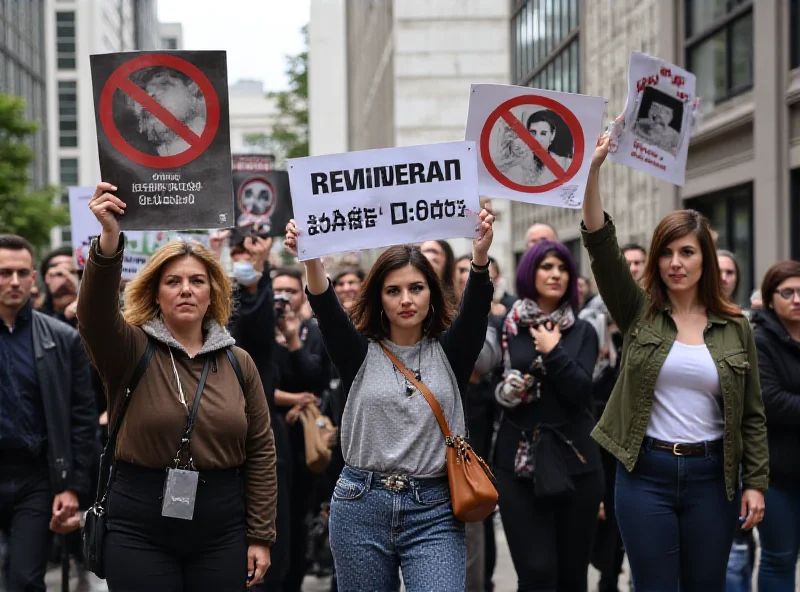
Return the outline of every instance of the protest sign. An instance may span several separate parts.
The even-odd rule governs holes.
[[[696,103],[696,78],[692,73],[660,59],[638,52],[631,52],[628,73],[628,96],[623,118],[622,129],[619,134],[615,151],[610,153],[611,160],[681,186],[685,183],[685,173],[693,113]]]
[[[234,225],[229,128],[228,90],[225,51],[176,51],[171,52],[126,52],[90,56],[95,108],[101,179],[118,187],[117,196],[127,204],[126,214],[119,219],[123,230],[166,230],[227,228]]]
[[[262,236],[284,236],[286,223],[293,217],[288,175],[286,171],[273,170],[274,158],[264,155],[233,155],[233,176],[237,226],[245,228],[249,227]]]
[[[297,226],[301,233],[298,238],[298,257],[301,261],[336,253],[437,239],[476,237],[480,207],[477,186],[476,146],[472,141],[447,143],[354,152],[289,160],[289,176],[293,206]]]
[[[208,247],[209,241],[208,235],[196,233],[192,234],[161,231],[126,231],[124,235],[125,239],[125,248],[123,259],[122,280],[132,280],[149,260],[151,255],[159,248],[171,240],[177,239],[198,241]],[[88,203],[95,191],[95,187],[68,187],[71,234],[71,240],[77,268],[84,269],[92,239],[100,235],[101,226],[89,208]]]
[[[558,207],[577,208],[581,206],[596,138],[600,132],[606,102],[603,98],[506,85],[478,84],[471,87],[467,126],[465,139],[479,143],[478,175],[480,195]]]

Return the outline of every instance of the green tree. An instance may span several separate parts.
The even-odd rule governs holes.
[[[50,187],[32,191],[30,187],[30,166],[34,158],[34,154],[27,141],[38,129],[38,123],[26,120],[24,99],[0,93],[0,232],[17,234],[24,237],[37,247],[43,247],[49,243],[51,228],[68,223],[69,217],[64,208],[54,203],[54,198],[58,193],[58,188]]]
[[[302,28],[306,50],[294,56],[287,56],[287,67],[286,71],[289,81],[288,90],[271,92],[267,95],[275,100],[278,111],[278,118],[269,138],[270,144],[277,147],[276,158],[281,166],[285,158],[294,158],[308,156],[309,152],[308,82],[308,25]]]

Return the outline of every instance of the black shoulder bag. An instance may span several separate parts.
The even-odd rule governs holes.
[[[86,512],[83,533],[83,551],[86,567],[101,579],[105,579],[103,552],[104,539],[106,532],[107,515],[106,511],[108,494],[114,473],[114,459],[117,436],[134,390],[145,373],[153,357],[156,347],[155,341],[148,338],[146,349],[133,373],[118,415],[100,459],[100,475],[98,481],[95,503]]]

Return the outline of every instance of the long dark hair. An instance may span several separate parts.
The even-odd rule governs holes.
[[[674,211],[663,218],[654,231],[648,255],[643,284],[645,290],[650,297],[649,315],[653,318],[668,304],[667,288],[661,277],[659,269],[659,259],[670,243],[687,235],[694,234],[699,242],[703,261],[701,275],[698,285],[698,299],[709,311],[721,316],[730,317],[741,316],[741,309],[726,300],[722,294],[718,258],[709,223],[705,217],[697,211],[689,209]]]
[[[372,267],[362,286],[361,291],[351,307],[350,315],[357,330],[371,339],[380,340],[388,337],[389,325],[381,319],[383,310],[381,296],[386,277],[391,272],[410,265],[422,273],[430,290],[430,303],[433,307],[433,313],[429,312],[425,321],[428,337],[436,337],[449,327],[453,317],[453,307],[446,297],[441,282],[429,261],[417,246],[400,245],[391,247],[382,253]]]

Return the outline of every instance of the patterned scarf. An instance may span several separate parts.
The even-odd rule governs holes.
[[[558,324],[563,332],[574,324],[575,316],[569,302],[566,302],[553,312],[549,314],[542,312],[535,300],[521,299],[516,301],[504,322],[502,339],[503,359],[505,370],[511,370],[511,363],[508,342],[510,337],[516,336],[521,328],[527,329],[528,327],[550,321],[554,325]]]

